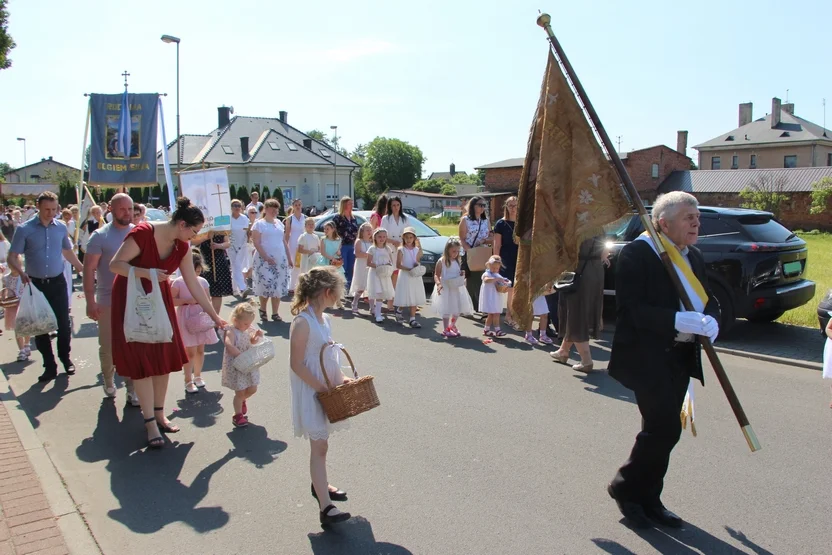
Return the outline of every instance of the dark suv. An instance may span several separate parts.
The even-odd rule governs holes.
[[[802,306],[814,297],[815,283],[803,278],[806,271],[808,249],[805,242],[780,224],[770,212],[730,208],[700,207],[700,225],[698,247],[702,252],[706,263],[710,287],[719,304],[721,312],[721,328],[725,331],[731,328],[737,318],[744,318],[754,322],[770,322],[780,317],[785,311]],[[605,294],[614,295],[615,258],[622,248],[644,231],[641,220],[634,214],[623,218],[608,227],[608,247],[611,251],[611,266],[605,273]]]

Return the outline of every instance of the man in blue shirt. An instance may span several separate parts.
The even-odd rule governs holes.
[[[17,230],[11,245],[8,260],[9,266],[19,273],[24,284],[31,283],[43,293],[55,314],[58,324],[58,355],[68,375],[73,375],[76,370],[70,358],[71,325],[69,318],[69,305],[70,301],[64,276],[64,258],[68,261],[81,273],[83,267],[72,249],[65,223],[55,219],[59,208],[57,195],[46,190],[37,197],[38,214],[20,226]],[[39,382],[49,382],[57,376],[57,367],[49,335],[43,334],[35,337],[36,347],[43,357],[44,372],[39,378]],[[25,259],[25,272],[19,261],[21,253]]]

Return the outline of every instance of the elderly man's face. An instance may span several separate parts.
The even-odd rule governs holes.
[[[661,230],[672,241],[680,248],[684,248],[688,246],[693,245],[697,242],[700,223],[700,214],[697,207],[686,205],[677,208],[670,218],[661,218],[659,222]]]

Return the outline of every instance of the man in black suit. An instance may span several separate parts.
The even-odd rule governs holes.
[[[671,452],[682,434],[680,414],[691,376],[704,383],[700,347],[696,335],[703,335],[715,341],[719,328],[714,316],[718,316],[718,308],[709,292],[703,255],[694,245],[698,239],[699,221],[698,201],[691,194],[675,192],[660,196],[651,211],[654,227],[673,243],[669,248],[676,248],[708,294],[708,300],[701,311],[689,312],[682,307],[679,296],[650,239],[643,236],[623,248],[617,260],[616,281],[617,321],[609,366],[609,375],[634,392],[643,422],[630,456],[607,488],[623,515],[637,527],[650,527],[651,520],[670,527],[680,527],[683,520],[664,507],[660,498]]]

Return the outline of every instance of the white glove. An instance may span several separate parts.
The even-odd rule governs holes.
[[[703,327],[702,332],[698,335],[703,335],[709,337],[711,343],[715,342],[718,336],[719,332],[719,326],[716,320],[712,317],[708,315],[705,315],[702,321]]]
[[[705,315],[699,312],[691,311],[684,312],[677,312],[675,318],[675,329],[681,333],[704,335],[702,332]]]

